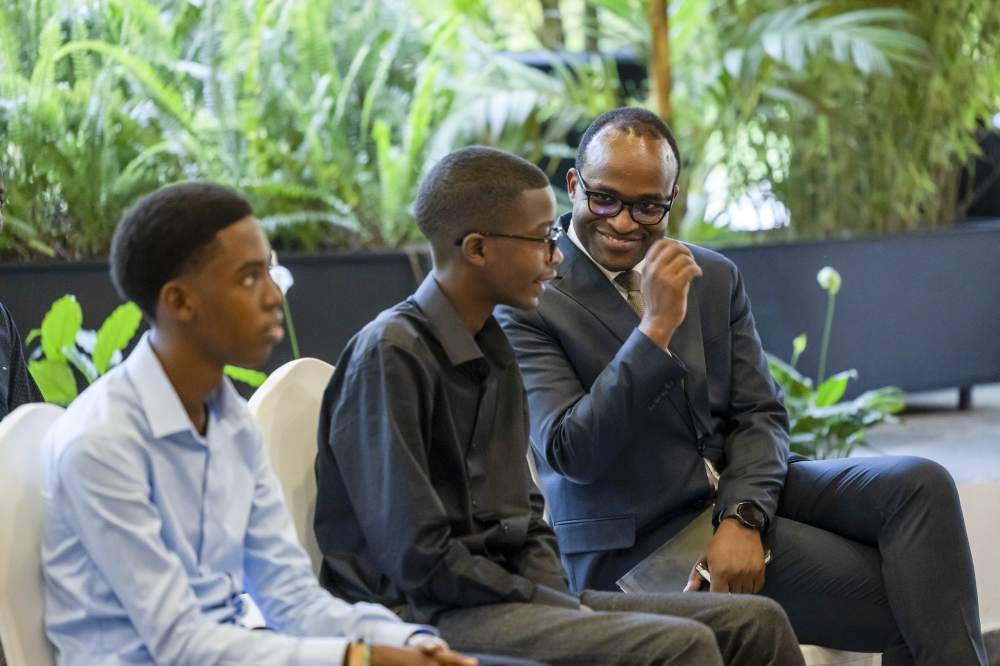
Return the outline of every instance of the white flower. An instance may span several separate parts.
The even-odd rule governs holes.
[[[278,266],[272,266],[269,270],[270,277],[280,289],[283,295],[287,294],[287,292],[294,284],[294,279],[291,272],[285,267],[280,265]]]
[[[828,266],[821,269],[817,275],[817,282],[832,295],[836,295],[839,291],[841,287],[842,281],[840,274],[833,268]]]

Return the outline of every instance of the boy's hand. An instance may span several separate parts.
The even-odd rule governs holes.
[[[411,636],[407,642],[407,646],[412,647],[431,657],[435,658],[438,664],[444,664],[458,666],[474,666],[478,663],[475,658],[467,657],[456,652],[451,651],[447,642],[442,638],[429,634],[418,633]]]
[[[421,647],[395,648],[378,645],[371,647],[370,666],[476,666],[478,662],[475,658],[467,657],[459,653],[451,651],[444,642],[440,640],[440,644],[421,643]],[[350,645],[345,660],[345,666],[350,666],[361,661],[358,657],[363,649],[360,645]]]

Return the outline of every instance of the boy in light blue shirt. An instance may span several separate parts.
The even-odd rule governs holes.
[[[299,544],[255,421],[222,370],[228,364],[256,368],[282,338],[281,293],[269,276],[270,249],[243,196],[217,185],[190,183],[162,189],[143,199],[118,226],[112,246],[112,277],[122,297],[135,301],[153,326],[126,361],[86,390],[51,429],[43,444],[45,523],[43,541],[47,634],[57,649],[59,666],[173,665],[180,666],[251,664],[309,666],[368,664],[362,639],[371,641],[370,663],[383,666],[475,665],[475,660],[450,651],[432,628],[407,624],[381,605],[345,603],[321,589],[311,571],[308,557]],[[272,631],[252,631],[240,625],[245,591],[256,601]]]

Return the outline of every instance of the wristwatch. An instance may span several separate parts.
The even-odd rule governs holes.
[[[719,516],[716,524],[720,524],[723,520],[732,518],[737,520],[745,526],[763,533],[767,525],[767,518],[763,511],[752,502],[748,501],[744,501],[726,508]]]

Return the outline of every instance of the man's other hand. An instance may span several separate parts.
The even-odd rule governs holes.
[[[699,562],[706,567],[711,575],[711,592],[732,593],[757,593],[762,589],[765,579],[765,555],[760,533],[756,530],[745,526],[733,519],[727,519],[722,521],[717,531]],[[693,568],[685,592],[698,591],[704,578]]]
[[[653,244],[647,254],[640,287],[644,305],[644,315],[639,329],[661,348],[666,349],[674,333],[686,316],[688,293],[692,279],[703,274],[701,268],[696,263],[690,250],[680,242],[670,239],[660,239]]]

